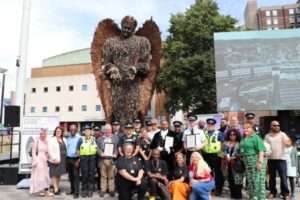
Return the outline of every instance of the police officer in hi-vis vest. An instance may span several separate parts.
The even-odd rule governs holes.
[[[203,149],[202,148],[203,157],[208,164],[212,170],[215,180],[216,185],[215,194],[216,196],[220,196],[222,193],[223,186],[224,180],[223,175],[221,169],[221,165],[222,159],[220,156],[221,151],[222,143],[224,139],[221,133],[215,128],[216,120],[212,118],[209,118],[206,120],[207,124],[207,128],[205,132],[204,132],[206,140]]]
[[[78,147],[80,158],[80,165],[82,180],[82,197],[92,197],[94,189],[94,179],[95,175],[96,163],[97,145],[95,139],[92,135],[92,131],[90,126],[86,125],[84,128],[84,135],[80,141],[79,142]]]

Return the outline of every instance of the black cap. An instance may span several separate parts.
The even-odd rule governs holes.
[[[97,126],[95,126],[93,130],[96,131],[100,131],[100,128]]]
[[[189,115],[191,116],[188,116],[188,121],[196,121],[197,120],[197,116],[193,115]]]
[[[206,121],[207,124],[215,125],[216,124],[216,120],[213,118],[208,118]]]
[[[146,126],[152,126],[152,125],[151,121],[146,121]]]
[[[250,112],[249,112],[245,114],[245,117],[248,119],[254,119],[255,118],[255,114]]]
[[[140,119],[136,119],[135,118],[134,123],[141,123],[141,120]]]
[[[125,123],[127,124],[123,127],[129,129],[131,128],[134,128],[132,124],[133,123],[127,122],[129,123]]]
[[[92,129],[90,125],[85,125],[83,128],[83,130],[90,129],[91,130]]]
[[[120,122],[118,120],[114,120],[113,122],[112,120],[112,125],[120,125]]]
[[[174,127],[181,127],[183,123],[180,121],[174,121],[173,123]]]

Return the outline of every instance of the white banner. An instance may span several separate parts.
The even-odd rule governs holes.
[[[21,132],[21,141],[19,169],[19,174],[30,174],[31,172],[32,154],[31,156],[32,143],[38,138],[39,134],[41,128],[45,128],[48,129],[48,136],[52,136],[54,130],[58,125],[59,127],[59,120],[58,116],[46,116],[48,117],[42,116],[43,117],[35,116],[24,116],[23,130]]]

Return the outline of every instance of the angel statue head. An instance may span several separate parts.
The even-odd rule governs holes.
[[[135,30],[137,26],[137,22],[135,18],[131,16],[126,16],[122,19],[121,24],[121,29],[122,35],[124,38],[128,38],[132,36],[133,35]]]

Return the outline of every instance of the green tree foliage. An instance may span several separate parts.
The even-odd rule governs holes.
[[[226,32],[235,30],[234,26],[237,20],[229,16],[224,16],[219,13],[217,4],[212,0],[196,0],[194,5],[191,6],[185,13],[173,15],[170,20],[171,25],[169,29],[170,34],[166,40],[166,47],[164,53],[165,61],[158,78],[157,84],[159,90],[163,90],[167,95],[166,109],[171,113],[179,109],[186,111],[193,111],[199,113],[211,113],[216,111],[216,89],[215,76],[214,51],[213,34],[216,32]]]

